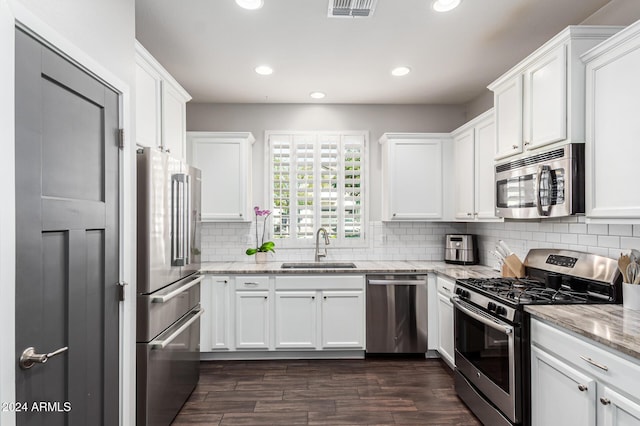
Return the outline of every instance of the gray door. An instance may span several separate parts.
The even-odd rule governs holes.
[[[19,30],[16,30],[16,336],[16,398],[26,410],[17,414],[18,425],[117,425],[119,416],[118,255],[118,94]],[[65,346],[69,349],[27,369],[18,366],[18,359],[27,347],[33,347],[37,354],[47,354]]]

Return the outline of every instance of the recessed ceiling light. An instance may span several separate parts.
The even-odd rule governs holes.
[[[252,10],[254,10],[262,8],[264,3],[264,0],[236,0],[236,3],[241,7],[245,9]]]
[[[267,65],[261,65],[259,66],[258,66],[254,69],[257,74],[264,75],[270,75],[273,73],[273,69]]]
[[[401,66],[401,67],[394,68],[391,72],[392,75],[395,76],[404,76],[410,73],[411,69],[410,68],[405,66]]]
[[[310,93],[310,97],[314,99],[323,99],[326,95],[326,94],[322,92],[316,91],[317,92],[312,92]]]
[[[432,7],[435,11],[440,12],[446,12],[458,7],[461,2],[461,0],[435,0],[432,5]]]

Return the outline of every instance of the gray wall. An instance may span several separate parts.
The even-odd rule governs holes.
[[[369,130],[369,138],[370,220],[375,221],[381,219],[380,173],[381,165],[379,138],[384,132],[449,132],[466,122],[465,110],[463,106],[432,105],[348,105],[326,104],[209,104],[187,103],[187,131],[251,131],[256,139],[253,149],[253,175],[254,201],[255,205],[265,205],[266,201],[262,192],[264,175],[264,156],[265,152],[264,135],[266,130],[316,130],[320,131],[337,130]]]
[[[580,24],[585,25],[629,25],[640,19],[640,0],[612,0]]]

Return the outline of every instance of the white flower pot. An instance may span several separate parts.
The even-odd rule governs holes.
[[[259,264],[266,263],[267,261],[267,257],[268,253],[266,252],[257,252],[255,255],[255,262]]]
[[[640,285],[634,284],[623,283],[623,307],[627,309],[640,310]]]

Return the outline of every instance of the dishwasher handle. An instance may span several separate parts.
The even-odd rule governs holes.
[[[398,279],[398,280],[393,279],[383,280],[374,279],[366,281],[370,285],[423,285],[427,284],[427,280],[402,280]]]

